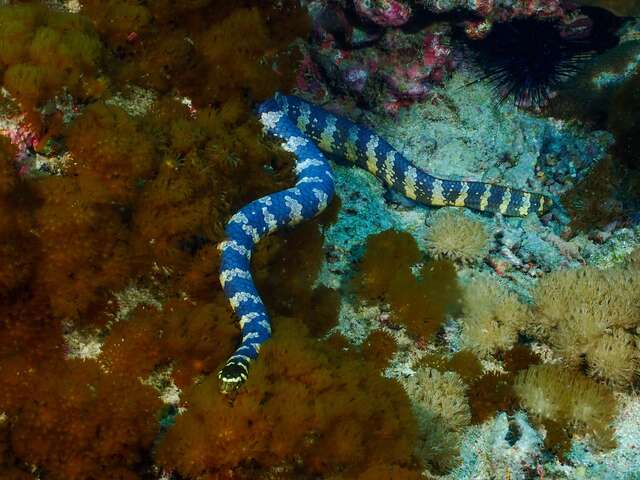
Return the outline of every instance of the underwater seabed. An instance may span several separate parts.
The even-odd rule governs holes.
[[[418,477],[407,458],[414,451],[426,478],[445,480],[539,479],[640,480],[640,394],[636,391],[640,346],[637,313],[640,288],[640,221],[612,199],[617,210],[591,221],[589,203],[580,197],[588,183],[606,183],[615,177],[616,130],[594,129],[586,115],[550,115],[560,96],[538,114],[497,100],[492,86],[452,60],[421,79],[430,95],[382,114],[359,109],[345,99],[328,94],[321,106],[372,128],[416,164],[437,176],[502,184],[553,195],[566,206],[541,217],[509,218],[465,209],[424,207],[389,192],[370,173],[339,162],[334,166],[337,200],[324,217],[264,240],[254,256],[254,274],[277,327],[250,373],[260,378],[232,400],[219,394],[216,370],[233,348],[239,330],[216,279],[217,244],[225,221],[241,203],[291,184],[292,160],[275,144],[263,138],[247,101],[288,90],[300,71],[295,60],[272,72],[273,53],[310,32],[300,19],[260,1],[256,9],[219,2],[220,12],[212,12],[208,0],[181,2],[107,2],[69,0],[48,2],[75,13],[85,8],[90,21],[43,11],[9,14],[4,1],[0,17],[15,20],[19,34],[42,28],[38,45],[12,59],[33,57],[32,73],[50,59],[42,45],[56,52],[58,30],[84,32],[67,47],[94,46],[85,62],[71,63],[69,77],[17,77],[3,85],[0,130],[18,147],[20,173],[3,181],[14,152],[0,144],[0,198],[16,213],[0,232],[19,230],[5,257],[13,262],[0,275],[16,292],[35,290],[44,298],[9,300],[0,312],[21,307],[13,319],[0,322],[0,401],[0,476],[21,473],[20,479],[100,478],[175,480],[208,478],[295,478],[298,468],[308,478],[389,480],[390,471]],[[390,22],[371,5],[416,5],[449,12],[462,6],[477,14],[488,4],[502,11],[534,4],[544,17],[546,1],[354,0],[373,20]],[[592,87],[604,90],[637,84],[640,61],[639,29],[628,33],[628,44],[606,57],[615,66],[594,79]],[[59,117],[49,147],[35,150],[36,136],[16,110],[16,98],[33,103],[37,119],[45,105]],[[631,1],[578,0],[626,15],[640,15]],[[426,32],[402,33],[394,21],[381,29],[421,42]],[[632,136],[633,110],[611,125]],[[439,34],[428,33],[432,50],[451,53]],[[34,191],[14,203],[21,176]],[[47,100],[42,90],[24,86],[40,79],[56,96]],[[312,9],[347,2],[300,2]],[[44,246],[31,238],[41,228]],[[600,189],[588,201],[604,202]],[[293,91],[311,101],[311,91]],[[11,368],[24,375],[15,384]],[[157,45],[156,29],[167,36]],[[316,291],[304,282],[314,277]]]
[[[335,222],[324,229],[324,250],[331,253],[323,263],[316,284],[338,289],[347,285],[357,276],[368,238],[389,230],[408,232],[423,253],[438,254],[428,240],[433,226],[445,211],[483,225],[489,246],[457,265],[457,277],[462,286],[486,276],[525,300],[530,298],[540,270],[548,273],[566,268],[583,268],[586,264],[603,269],[621,265],[640,244],[640,226],[618,229],[602,243],[581,233],[566,242],[557,235],[563,225],[557,218],[507,218],[452,208],[443,209],[412,205],[388,193],[374,177],[363,170],[343,165],[335,165],[336,189],[343,201]],[[420,166],[445,177],[474,178],[542,190],[541,179],[533,166],[556,154],[561,160],[548,165],[546,173],[556,179],[552,186],[560,196],[603,158],[612,142],[611,135],[603,131],[590,131],[577,123],[545,118],[516,108],[509,103],[495,104],[490,87],[479,83],[461,89],[468,79],[457,73],[448,86],[438,92],[450,102],[414,104],[392,120],[371,115],[365,121],[379,126],[378,131],[392,144]],[[536,428],[522,409],[510,414],[500,412],[476,426],[464,421],[450,448],[442,455],[452,457],[450,472],[438,476],[429,471],[429,478],[477,480],[501,478],[594,479],[611,480],[640,478],[640,456],[636,453],[640,440],[640,397],[634,393],[615,393],[619,409],[613,424],[616,447],[604,452],[594,449],[592,439],[575,435],[562,460],[551,454],[544,446],[544,429]],[[399,346],[384,374],[401,382],[412,397],[412,380],[425,357],[443,350],[443,340],[425,344],[391,321],[393,314],[385,305],[368,305],[343,288],[338,326],[334,328],[355,344],[361,344],[372,331],[380,330],[393,337]],[[139,305],[160,305],[150,291],[131,288],[118,294],[119,317],[124,319]],[[171,380],[170,372],[162,371],[147,380],[161,391],[163,402],[179,409],[180,391]],[[96,350],[96,338],[70,335],[66,336],[72,357],[91,357]],[[444,347],[451,353],[461,350],[460,318],[449,315],[445,325]],[[504,371],[499,362],[488,358],[481,361],[485,371]],[[537,345],[540,354],[548,360],[557,361],[545,345]],[[455,388],[455,383],[447,385],[446,372],[439,380],[443,388]],[[523,158],[521,163],[504,162],[503,158]],[[554,166],[560,172],[572,171],[574,175],[554,175]],[[568,159],[578,159],[583,163],[567,165]],[[344,208],[344,199],[349,199],[349,208]],[[523,268],[527,262],[536,267]],[[444,258],[456,258],[455,253]]]
[[[557,197],[568,191],[600,161],[604,159],[613,141],[611,134],[604,131],[591,131],[577,122],[568,122],[529,113],[507,102],[500,104],[493,101],[490,87],[481,83],[465,86],[469,80],[462,74],[454,74],[452,80],[435,94],[449,101],[417,103],[391,119],[367,114],[366,123],[377,126],[377,132],[418,165],[442,177],[474,179],[554,192]],[[412,205],[388,193],[376,179],[360,169],[339,165],[335,167],[337,192],[342,199],[349,199],[349,209],[342,208],[335,223],[325,230],[325,250],[331,252],[331,260],[323,264],[317,283],[333,288],[348,285],[358,268],[368,237],[392,229],[410,234],[423,253],[437,254],[438,247],[429,244],[430,230],[446,210],[481,224],[489,234],[489,248],[470,262],[458,263],[458,278],[462,286],[486,276],[523,299],[530,299],[540,270],[548,273],[567,268],[584,268],[587,264],[603,270],[621,264],[640,244],[640,227],[620,228],[602,243],[582,232],[566,242],[558,235],[567,219],[562,212],[556,212],[561,218],[507,218],[452,208],[442,209]],[[616,393],[619,409],[614,423],[616,448],[603,453],[592,449],[593,445],[576,435],[562,461],[544,448],[543,430],[533,427],[524,411],[520,410],[511,415],[501,412],[481,424],[465,427],[457,440],[462,462],[447,474],[433,477],[452,480],[551,478],[566,479],[640,479],[640,397],[635,393]],[[443,349],[442,340],[436,340],[439,345],[421,343],[396,325],[389,326],[388,318],[394,316],[387,308],[366,304],[348,295],[342,298],[338,331],[355,343],[362,343],[373,330],[382,329],[397,341],[399,347],[384,375],[396,379],[409,386],[423,358]],[[449,316],[445,326],[445,350],[451,353],[461,350],[460,319]],[[504,371],[500,363],[488,358],[481,362],[485,371]],[[548,360],[558,361],[544,345],[533,346]],[[544,176],[533,165],[543,165]],[[461,235],[459,220],[454,234]],[[503,160],[517,158],[518,162]],[[536,265],[527,269],[524,264]]]

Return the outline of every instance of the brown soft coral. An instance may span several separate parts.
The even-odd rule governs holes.
[[[473,263],[481,260],[489,253],[490,238],[483,224],[477,220],[465,215],[461,210],[453,209],[442,209],[434,214],[433,221],[427,236],[428,251],[436,258],[446,258],[464,263]]]
[[[52,310],[58,316],[80,321],[90,309],[104,308],[110,297],[110,291],[123,288],[133,270],[128,251],[128,234],[119,210],[114,205],[96,205],[85,197],[72,177],[46,177],[32,184],[42,205],[34,213],[39,240],[44,246],[34,282],[50,299]]]
[[[282,315],[300,314],[315,333],[319,334],[327,330],[336,323],[339,299],[336,291],[322,287],[312,289],[323,260],[323,238],[318,224],[326,221],[331,212],[325,212],[318,219],[297,227],[294,231],[281,232],[262,241],[253,258],[256,284],[260,292],[264,292],[266,305],[269,309]]]
[[[141,130],[141,125],[120,108],[99,102],[91,105],[71,125],[66,135],[66,142],[75,161],[70,173],[78,175],[78,180],[86,197],[99,201],[113,201],[122,202],[129,201],[136,191],[136,185],[151,176],[154,170],[156,154],[152,137]]]
[[[237,328],[235,320],[224,299],[218,297],[216,304],[195,305],[183,300],[173,300],[166,303],[161,311],[147,308],[139,308],[131,317],[116,324],[106,339],[100,359],[108,370],[121,374],[143,377],[149,375],[156,367],[172,362],[172,374],[178,386],[189,386],[194,375],[212,373],[233,351]]]
[[[423,263],[419,273],[419,278],[414,275],[412,268],[423,257],[410,233],[388,230],[368,238],[365,253],[361,261],[360,271],[352,282],[356,291],[362,298],[371,302],[383,300],[389,304],[398,322],[406,326],[410,333],[416,336],[428,338],[440,328],[446,313],[453,310],[460,295],[455,267],[448,261],[442,260]]]
[[[120,478],[119,475],[133,475],[132,468],[142,460],[145,449],[149,448],[158,430],[156,415],[161,405],[152,388],[142,385],[136,378],[108,375],[101,371],[97,362],[72,360],[53,365],[47,365],[47,370],[39,373],[51,380],[47,381],[42,378],[31,386],[34,390],[18,412],[10,412],[11,431],[11,447],[16,456],[23,461],[40,466],[53,479]]]
[[[469,392],[470,405],[472,413],[472,421],[474,424],[481,423],[491,418],[499,411],[503,411],[511,413],[515,411],[517,404],[513,388],[514,375],[491,372],[482,376],[470,385]]]
[[[135,478],[135,467],[143,458],[158,430],[156,414],[160,406],[154,389],[142,385],[136,377],[108,374],[101,370],[96,361],[65,360],[60,324],[46,312],[46,302],[33,300],[0,308],[0,410],[6,414],[6,425],[9,430],[9,441],[4,447],[4,459],[14,458],[16,464],[35,465],[44,477],[54,480],[80,480],[94,478]]]
[[[380,330],[377,330],[370,333],[362,344],[362,352],[363,358],[372,363],[376,368],[381,369],[385,368],[398,348],[395,340],[388,334]]]
[[[517,296],[494,281],[487,278],[480,278],[465,286],[463,298],[463,313],[461,339],[462,347],[473,352],[482,357],[502,351],[506,351],[516,343],[519,331],[525,329],[529,321],[529,312],[525,305],[518,300]]]
[[[420,368],[406,383],[406,388],[411,397],[418,424],[419,438],[417,451],[420,456],[434,467],[436,471],[440,472],[448,470],[458,462],[458,448],[461,438],[460,432],[471,423],[471,412],[466,395],[467,387],[458,374],[451,372],[440,372],[434,368]]]
[[[24,5],[0,6],[0,67],[4,74],[4,85],[23,105],[27,109],[37,106],[64,90],[82,98],[88,93],[87,85],[98,75],[104,53],[102,45],[88,20],[81,16],[54,10],[36,4]]]
[[[203,61],[201,65],[209,81],[200,87],[199,95],[214,101],[218,101],[231,95],[236,96],[240,93],[239,88],[245,88],[253,99],[265,99],[274,91],[290,85],[293,79],[289,56],[282,54],[286,47],[294,38],[306,34],[309,30],[308,17],[291,1],[283,10],[273,6],[272,2],[268,2],[259,7],[237,9],[221,21],[213,25],[194,41],[202,53]]]
[[[33,221],[30,205],[32,201],[32,196],[25,183],[19,179],[13,162],[13,150],[6,139],[0,137],[0,203],[2,210],[0,217],[0,269],[0,298],[11,295],[26,285],[32,276],[35,266],[37,247],[37,239],[33,231]]]
[[[222,239],[224,223],[235,209],[260,196],[290,186],[292,161],[289,155],[271,149],[261,141],[259,124],[246,110],[241,102],[232,99],[221,109],[202,109],[193,118],[185,106],[174,100],[162,100],[155,104],[144,121],[147,131],[153,136],[161,161],[157,175],[150,181],[144,183],[131,221],[135,237],[135,249],[142,254],[151,253],[159,264],[169,266],[179,271],[184,271],[193,265],[195,255],[202,255],[217,261],[210,247]],[[182,286],[190,291],[201,287],[183,276]],[[214,262],[208,261],[210,275],[215,269]]]
[[[83,13],[87,14],[93,21],[98,32],[108,40],[110,45],[119,46],[126,44],[128,35],[134,32],[137,34],[143,31],[152,20],[152,16],[148,8],[136,1],[128,0],[85,0],[83,3]]]
[[[250,107],[254,100],[272,93],[268,88],[287,88],[295,70],[283,48],[307,27],[301,8],[289,9],[295,2],[214,2],[207,0],[140,2],[128,0],[86,1],[81,3],[92,21],[31,3],[0,7],[0,69],[4,84],[27,112],[35,136],[72,152],[59,176],[17,178],[9,149],[0,151],[0,204],[9,213],[0,219],[0,232],[8,242],[0,246],[0,411],[7,414],[0,441],[0,475],[20,475],[14,466],[28,465],[50,479],[139,478],[147,468],[153,439],[157,432],[158,393],[138,380],[171,363],[175,382],[188,389],[196,375],[214,373],[237,342],[238,328],[216,279],[218,255],[214,246],[222,237],[222,225],[236,209],[259,196],[292,185],[292,157],[264,142]],[[306,459],[310,470],[323,470],[323,449],[336,448],[336,462],[359,471],[366,468],[354,437],[385,471],[409,473],[396,465],[410,459],[411,425],[404,398],[396,385],[378,377],[378,372],[354,360],[344,362],[352,370],[332,369],[333,355],[329,346],[320,347],[304,337],[304,353],[280,351],[268,374],[261,374],[264,400],[274,391],[266,419],[287,425],[290,403],[299,385],[284,374],[284,366],[308,355],[316,365],[317,378],[307,395],[319,397],[319,413],[333,411],[335,399],[342,408],[329,422],[311,422],[308,410],[292,416],[291,425],[312,428],[301,434],[317,443]],[[114,305],[113,294],[132,282],[151,283],[169,299],[162,311],[139,310],[131,318],[114,323],[97,360],[67,360],[63,330],[82,324],[104,326]],[[288,244],[297,249],[310,239],[316,247],[299,273],[300,306],[322,302],[320,336],[335,322],[338,293],[323,288],[313,291],[303,275],[314,276],[322,258],[321,234],[303,231]],[[123,81],[159,88],[151,112],[135,117],[114,105],[119,99],[95,100],[112,86],[124,87]],[[209,422],[188,430],[185,442],[202,433],[197,449],[209,450]],[[202,399],[204,408],[215,407],[212,418],[230,413],[225,398]],[[279,453],[290,444],[286,428],[263,440],[268,449],[270,440]],[[283,276],[295,270],[304,250],[297,256],[283,258]],[[280,263],[278,248],[265,262],[264,271]],[[345,419],[352,411],[344,392],[358,399],[353,420]],[[225,465],[243,456],[236,442]],[[373,404],[357,389],[361,386],[373,396],[383,398]],[[314,438],[313,427],[325,428],[326,438]],[[388,454],[385,440],[400,439]],[[272,303],[285,308],[287,303],[276,297]],[[382,428],[372,435],[364,426]],[[203,385],[216,385],[213,377]]]
[[[613,329],[611,333],[606,333],[597,339],[586,354],[586,361],[588,365],[590,376],[603,380],[614,386],[625,387],[633,383],[636,379],[640,370],[640,353],[637,343],[638,337],[620,329]]]
[[[158,448],[157,459],[163,465],[189,476],[230,472],[240,478],[252,468],[265,473],[276,468],[285,475],[279,478],[301,478],[310,475],[326,476],[340,472],[352,476],[375,464],[409,466],[412,462],[411,453],[415,436],[414,425],[407,398],[398,384],[382,377],[366,363],[352,354],[333,350],[330,346],[311,340],[302,326],[290,320],[276,322],[273,338],[262,347],[260,361],[256,362],[245,386],[233,402],[219,393],[217,379],[209,378],[192,389],[185,398],[186,413],[181,415]]]
[[[538,283],[534,292],[538,327],[544,333],[550,333],[555,329],[569,323],[581,325],[585,339],[599,335],[604,329],[612,327],[632,328],[640,324],[640,305],[637,301],[637,293],[640,289],[640,278],[636,270],[619,267],[603,270],[592,267],[558,271],[546,276]]]
[[[253,98],[265,98],[279,86],[279,81],[268,62],[260,62],[261,57],[267,53],[265,46],[270,44],[269,33],[261,12],[256,8],[250,9],[239,9],[235,11],[222,21],[212,26],[199,40],[202,46],[203,57],[208,68],[208,77],[214,80],[207,84],[205,92],[208,97],[214,99],[220,99],[222,95],[229,95],[237,85],[246,85]]]
[[[287,48],[295,38],[306,35],[310,30],[310,24],[304,8],[292,0],[274,3],[249,1],[230,2],[212,1],[169,2],[164,0],[143,5],[130,0],[85,0],[82,11],[91,18],[105,41],[118,49],[120,60],[114,75],[118,83],[132,82],[165,92],[175,89],[192,98],[198,107],[211,103],[221,104],[232,98],[242,98],[248,93],[254,99],[263,99],[275,90],[286,89],[291,86],[295,69],[294,56]]]

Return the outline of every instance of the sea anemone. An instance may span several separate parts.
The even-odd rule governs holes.
[[[479,221],[466,216],[460,211],[456,209],[442,209],[435,213],[433,222],[427,235],[428,249],[431,255],[438,260],[444,258],[463,263],[473,263],[485,257],[489,250],[490,244],[490,238],[483,224]]]
[[[488,80],[497,96],[503,101],[512,96],[517,106],[528,107],[541,107],[547,104],[549,99],[565,80],[571,77],[578,71],[581,61],[589,57],[591,48],[589,43],[564,34],[560,24],[556,22],[531,18],[520,18],[504,23],[497,23],[484,39],[472,42],[472,46],[479,52],[479,63],[484,72],[482,80]]]

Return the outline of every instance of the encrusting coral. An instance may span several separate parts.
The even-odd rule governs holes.
[[[474,263],[484,258],[489,251],[490,243],[490,238],[483,224],[467,216],[457,209],[442,209],[435,213],[433,222],[429,229],[427,236],[427,242],[429,253],[435,258],[444,258],[465,263]]]

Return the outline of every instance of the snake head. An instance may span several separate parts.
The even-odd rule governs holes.
[[[221,381],[220,388],[221,393],[226,394],[231,394],[237,391],[244,382],[246,381],[249,367],[242,362],[232,359],[218,372],[218,377]]]

